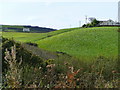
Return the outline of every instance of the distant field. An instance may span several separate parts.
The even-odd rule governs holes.
[[[118,31],[117,33],[118,28],[116,27],[97,27],[93,28],[86,28],[80,29],[76,28],[72,29],[65,29],[51,32],[47,33],[28,33],[10,32],[3,32],[2,34],[4,37],[11,38],[13,37],[15,40],[23,42],[33,42],[38,44],[40,48],[41,48],[52,51],[56,51],[63,52],[81,59],[86,60],[93,59],[97,57],[102,56],[112,58],[116,58],[118,54]]]
[[[64,29],[51,32],[45,33],[29,33],[15,32],[2,32],[2,35],[7,38],[13,38],[17,41],[26,42],[36,42],[42,39],[50,37],[56,35],[66,32],[67,32],[78,29],[80,28],[72,28],[70,29]]]
[[[23,28],[23,26],[15,25],[2,25],[2,27],[6,27],[13,28]]]

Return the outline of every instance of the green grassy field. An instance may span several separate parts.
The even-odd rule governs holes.
[[[7,38],[13,38],[17,41],[26,42],[36,42],[42,39],[50,37],[56,35],[67,32],[78,29],[80,28],[72,28],[70,29],[64,29],[51,32],[45,33],[29,33],[15,32],[2,32],[2,35]]]
[[[120,66],[119,68],[120,62],[118,56],[118,42],[119,40],[118,35],[119,37],[118,28],[116,27],[95,27],[93,28],[78,28],[66,29],[45,33],[31,33],[9,32],[0,32],[0,34],[4,37],[2,41],[2,63],[4,72],[2,76],[3,78],[3,88],[10,88],[8,87],[15,88],[22,88],[26,87],[25,88],[32,86],[31,87],[35,86],[35,88],[45,88],[49,86],[49,88],[53,88],[57,85],[57,88],[70,88],[119,88],[120,84],[119,85],[120,77]],[[35,47],[27,44],[21,43],[21,44],[14,41],[14,40],[18,41],[23,42],[28,42],[37,43],[39,47]],[[7,39],[7,38],[12,38],[15,40]],[[18,63],[21,62],[22,60],[22,64]],[[13,47],[11,46],[16,45]]]
[[[11,38],[13,37],[16,41],[27,42],[33,42],[38,44],[40,48],[41,48],[52,51],[56,51],[63,52],[76,57],[84,60],[88,60],[92,59],[92,60],[97,57],[102,56],[110,58],[116,58],[118,54],[118,31],[117,33],[118,27],[96,27],[94,28],[85,28],[77,29],[79,28],[69,29],[65,29],[51,32],[47,33],[28,33],[10,32],[3,32],[2,34],[4,37]]]

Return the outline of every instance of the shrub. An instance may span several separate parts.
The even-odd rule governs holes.
[[[86,27],[86,24],[85,24],[81,27]]]
[[[40,57],[27,50],[19,43],[17,43],[13,40],[7,39],[2,39],[5,41],[1,43],[3,43],[2,46],[2,53],[3,51],[2,56],[2,61],[3,59],[2,63],[3,67],[2,69],[4,69],[2,71],[4,72],[8,69],[6,60],[4,59],[6,50],[7,47],[8,51],[12,52],[10,51],[11,49],[11,47],[15,45],[16,46],[16,50],[17,54],[16,52],[16,58],[18,61],[18,63],[21,59],[22,56],[23,63],[22,61],[22,66],[26,65],[26,64],[34,66],[38,66],[42,65],[43,61],[44,60]]]
[[[115,61],[115,60],[111,58],[112,59],[105,58],[107,57],[99,56],[97,59],[96,57],[96,61],[88,65],[83,63],[84,62],[77,61],[70,57],[68,58],[69,57],[64,58],[67,60],[61,60],[60,57],[59,58],[58,60],[56,59],[50,59],[42,61],[41,60],[41,59],[27,51],[19,46],[19,45],[15,47],[15,45],[11,48],[10,46],[9,49],[5,49],[5,54],[4,58],[7,64],[6,66],[8,70],[3,74],[3,87],[6,88],[119,88],[120,84],[119,83],[120,79],[119,74],[120,76],[119,67],[119,61]],[[60,53],[59,57],[62,53],[65,54],[62,52],[58,52],[58,53]],[[80,63],[80,64],[77,63],[81,62]],[[19,52],[19,56],[18,54]]]
[[[29,42],[26,42],[26,44],[33,46],[38,47],[38,44]]]

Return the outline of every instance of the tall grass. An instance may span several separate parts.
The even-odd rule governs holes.
[[[79,66],[79,68],[75,68],[75,66],[70,64],[69,62],[63,61],[65,63],[55,63],[54,60],[47,60],[43,63],[46,63],[45,67],[40,67],[28,65],[21,67],[20,67],[22,60],[21,62],[17,62],[16,57],[16,50],[15,46],[11,48],[11,52],[6,49],[6,53],[5,60],[7,61],[9,69],[8,70],[3,79],[4,79],[3,87],[6,88],[119,88],[120,84],[119,82],[120,80],[120,76],[119,78],[120,73],[115,66],[118,65],[114,62],[115,65],[110,65],[110,63],[114,63],[110,60],[110,61],[103,57],[98,58],[98,61],[88,66],[84,67]],[[96,65],[97,62],[97,67]],[[63,67],[65,68],[60,68]],[[113,61],[115,61],[114,59]],[[87,70],[84,70],[85,69]]]

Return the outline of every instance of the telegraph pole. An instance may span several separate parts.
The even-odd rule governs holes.
[[[85,19],[86,25],[87,23],[87,16],[86,14]]]

